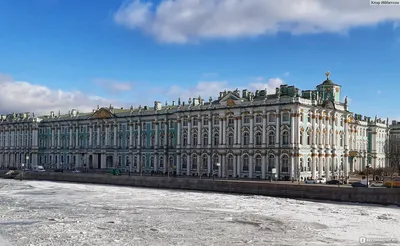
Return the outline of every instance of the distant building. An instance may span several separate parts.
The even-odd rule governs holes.
[[[388,122],[377,118],[363,117],[348,110],[347,98],[341,103],[341,86],[331,81],[327,72],[327,78],[314,90],[301,91],[294,86],[282,85],[270,94],[265,89],[252,92],[246,90],[222,91],[217,99],[189,98],[188,102],[174,101],[172,104],[157,102],[151,107],[147,106],[127,109],[110,107],[99,107],[91,112],[81,113],[74,109],[65,114],[51,112],[49,115],[37,117],[28,113],[2,115],[0,125],[0,162],[3,167],[14,166],[27,162],[29,166],[41,165],[49,167],[102,169],[116,167],[144,171],[172,171],[180,175],[201,175],[216,172],[220,176],[267,179],[275,175],[280,178],[296,178],[348,175],[349,172],[362,169],[369,163],[374,167],[382,167],[386,165],[384,146],[388,133]]]

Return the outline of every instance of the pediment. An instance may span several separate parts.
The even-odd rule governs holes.
[[[235,93],[230,92],[229,93],[219,100],[220,105],[233,106],[241,103],[241,98],[234,94]]]
[[[103,108],[101,108],[99,109],[93,113],[92,117],[90,118],[99,119],[105,119],[114,118],[116,117],[115,114],[113,114],[110,110]]]

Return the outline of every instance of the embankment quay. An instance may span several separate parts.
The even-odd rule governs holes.
[[[64,173],[40,172],[28,172],[23,175],[23,180],[34,180],[85,183],[115,185],[152,188],[167,189],[179,189],[227,193],[269,196],[277,197],[334,201],[377,204],[386,205],[393,205],[400,206],[400,189],[387,189],[355,188],[321,185],[302,185],[297,183],[283,182],[247,181],[243,180],[209,179],[180,178],[176,177],[140,176],[115,176],[107,174]]]

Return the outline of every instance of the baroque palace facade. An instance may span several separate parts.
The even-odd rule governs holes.
[[[234,177],[267,179],[273,176],[280,178],[298,178],[330,176],[348,176],[349,172],[364,168],[368,162],[373,167],[384,167],[387,162],[384,151],[384,147],[388,134],[388,122],[377,118],[362,117],[349,111],[347,98],[341,103],[341,86],[330,80],[328,72],[324,81],[313,90],[301,91],[294,86],[282,85],[271,94],[264,90],[252,92],[235,90],[221,92],[217,100],[210,98],[206,102],[202,97],[190,98],[186,103],[179,100],[169,105],[155,102],[153,107],[126,108],[98,107],[90,113],[81,113],[73,109],[67,114],[53,113],[38,118],[28,113],[1,115],[0,128],[0,163],[1,167],[18,166],[24,162],[29,168],[38,165],[55,168],[78,168],[101,169],[118,167],[138,171],[175,172],[179,175],[201,175],[214,173],[222,177]]]

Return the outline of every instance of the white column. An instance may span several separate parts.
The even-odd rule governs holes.
[[[296,144],[295,133],[295,129],[299,127],[296,125],[296,121],[297,117],[296,112],[295,112],[291,114],[291,132],[290,136],[291,140],[290,143],[292,147],[293,148],[294,148]],[[293,177],[292,175],[291,177]]]
[[[192,135],[191,137],[192,124],[192,120],[194,119],[190,118],[188,120],[188,132],[187,139],[188,137],[187,141],[189,149],[191,144],[192,145],[191,141]]]
[[[86,145],[91,147],[93,144],[93,127],[91,124],[89,127],[89,143],[86,143],[88,144]]]
[[[222,177],[223,173],[223,169],[222,171],[223,167],[222,160],[222,155],[218,155],[218,161],[220,165],[219,164],[218,171],[218,177]]]
[[[187,157],[187,171],[186,175],[189,176],[191,176],[191,169],[192,157],[193,156],[189,155]]]
[[[241,177],[241,159],[240,161],[241,156],[240,155],[236,155],[238,156],[235,156],[236,175],[239,177]]]
[[[51,147],[54,148],[55,146],[55,132],[56,130],[53,126],[51,129],[52,132],[50,133],[52,134]]]
[[[234,130],[237,131],[237,144],[240,145],[241,145],[241,139],[242,135],[241,132],[242,118],[243,117],[239,116],[237,122],[237,127],[238,125],[237,129]]]
[[[100,139],[101,129],[99,124],[98,123],[96,127],[97,129],[97,136],[96,145],[99,146],[100,146]]]
[[[266,168],[265,155],[263,154],[261,158],[262,158],[261,162],[262,162],[261,168],[262,174],[262,179],[265,179],[266,177]]]
[[[78,148],[79,144],[79,127],[78,125],[75,129],[75,147]]]
[[[265,111],[264,114],[262,118],[263,118],[262,121],[263,119],[262,124],[262,144],[265,149],[266,143],[266,132],[267,120],[267,116],[265,115]]]
[[[69,131],[71,131],[69,133],[70,137],[69,141],[70,139],[69,143],[70,149],[72,147],[73,143],[73,135],[74,127],[69,127]]]
[[[129,131],[130,137],[129,146],[133,146],[133,137],[134,139],[133,130],[134,130],[133,125],[135,123],[129,123]]]
[[[204,117],[199,115],[198,118],[199,119],[198,122],[198,131],[197,136],[198,136],[197,140],[197,144],[198,148],[200,148],[202,144],[202,137],[203,139],[202,130],[202,126],[204,118]]]
[[[181,144],[181,121],[179,118],[177,121],[177,148],[179,148]],[[167,133],[166,136],[167,136],[166,140],[167,142],[169,141],[169,137]]]
[[[238,133],[237,135],[238,127],[238,120],[237,118],[239,117],[235,117],[234,120],[234,143],[232,144],[236,145],[237,143],[237,137]]]
[[[316,159],[315,155],[317,154],[313,153],[312,156],[312,178],[315,179],[316,177]]]
[[[57,132],[57,137],[58,135],[57,140],[57,147],[61,147],[61,131],[60,127],[58,127]]]
[[[276,115],[276,138],[275,142],[277,148],[278,147],[280,142],[280,126],[281,112],[277,112]]]
[[[118,125],[114,123],[113,125],[114,129],[114,136],[113,143],[115,149],[117,146],[117,133]]]
[[[226,155],[224,153],[222,156],[222,160],[221,164],[222,168],[222,177],[228,178],[227,177],[229,176],[228,172],[228,168],[226,159]]]
[[[253,146],[254,142],[254,116],[253,111],[250,116],[250,131],[249,142],[250,146]]]
[[[222,136],[222,140],[221,144],[224,145],[226,145],[226,138],[227,122],[227,118],[222,118],[223,123],[222,132],[221,131]]]
[[[252,153],[250,156],[249,154],[249,178],[253,178],[254,165],[253,160],[254,160],[253,155]]]
[[[181,169],[181,157],[180,155],[176,155],[176,171],[177,175],[181,175],[180,171]]]
[[[223,143],[223,121],[222,117],[219,117],[219,145],[222,145]],[[217,147],[219,146],[214,146]]]
[[[140,147],[141,145],[141,122],[140,122],[137,124],[138,128],[138,133],[137,142],[137,146]],[[165,141],[167,144],[168,140],[168,134],[165,134],[166,141]],[[139,159],[138,163],[140,163],[141,160]]]
[[[208,145],[211,146],[213,135],[212,132],[213,116],[211,116],[208,123],[209,123],[208,128]]]
[[[159,145],[159,124],[157,121],[155,124],[155,146],[158,147]]]

